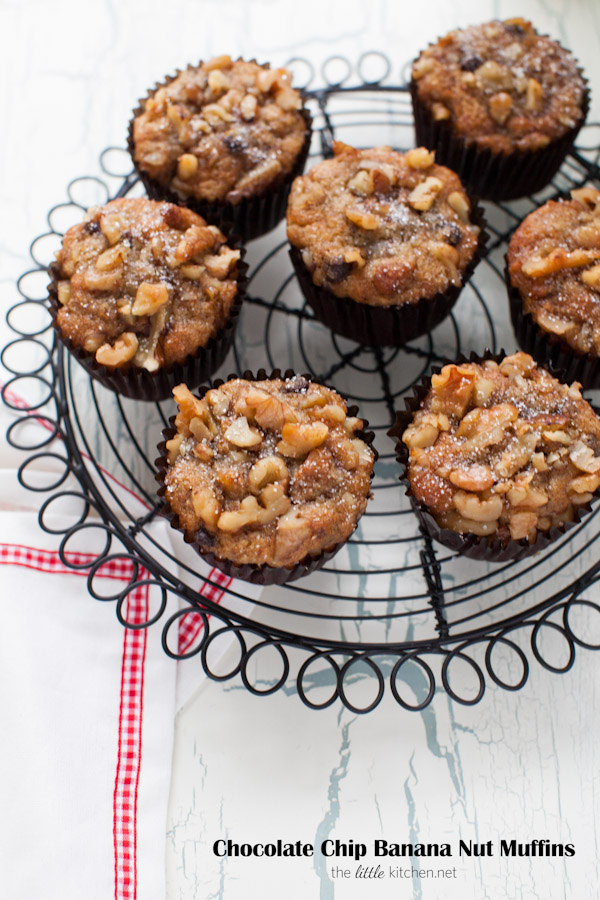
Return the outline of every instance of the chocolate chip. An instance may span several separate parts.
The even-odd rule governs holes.
[[[241,153],[248,148],[247,141],[242,137],[238,135],[225,135],[223,139],[224,143],[231,153],[236,154]]]
[[[331,260],[327,265],[326,274],[326,278],[330,283],[337,284],[346,278],[352,272],[352,263],[346,262],[342,257]]]
[[[451,246],[456,247],[461,243],[462,239],[462,232],[460,228],[455,224],[451,224],[445,233],[445,239]]]
[[[469,52],[464,54],[461,63],[461,69],[464,71],[472,72],[479,68],[483,63],[483,59],[478,54]]]
[[[84,230],[89,234],[94,234],[100,232],[100,224],[96,221],[90,221],[84,224]]]
[[[282,393],[301,393],[306,391],[309,387],[309,383],[307,379],[300,375],[297,375],[292,378],[286,380],[282,389]]]

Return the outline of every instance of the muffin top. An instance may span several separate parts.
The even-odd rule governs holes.
[[[402,438],[410,450],[407,475],[415,498],[427,507],[441,526],[462,533],[496,537],[505,545],[510,539],[535,541],[538,532],[574,520],[576,508],[589,502],[600,484],[600,420],[580,394],[580,384],[563,385],[535,363],[529,355],[520,352],[504,358],[499,364],[493,361],[445,365],[431,380],[431,388]]]
[[[195,540],[203,550],[239,565],[247,564],[292,567],[308,555],[317,556],[350,536],[367,505],[375,452],[355,434],[364,426],[362,420],[348,415],[345,401],[334,391],[299,376],[253,381],[237,378],[207,392],[202,399],[193,396],[184,384],[172,390],[180,410],[175,421],[176,435],[167,442],[168,466],[164,477],[166,502],[177,515],[188,540]]]
[[[516,230],[510,242],[507,257],[510,282],[519,292],[525,310],[544,331],[556,336],[580,353],[600,356],[600,191],[587,187],[571,191],[571,200],[549,201],[526,217]]]
[[[422,52],[413,65],[412,77],[419,100],[424,103],[438,121],[448,120],[456,133],[468,143],[475,143],[479,149],[489,148],[492,152],[508,154],[516,150],[531,151],[546,147],[551,141],[561,137],[580,122],[584,115],[582,107],[585,85],[574,58],[556,42],[536,32],[530,22],[520,18],[502,20],[452,31]]]
[[[334,157],[318,164],[305,175],[295,178],[288,203],[287,230],[290,243],[302,253],[302,259],[315,284],[326,288],[337,296],[376,306],[390,306],[417,302],[423,298],[432,298],[452,285],[461,286],[463,274],[477,249],[479,228],[471,222],[472,206],[457,175],[449,169],[434,164],[434,153],[420,147],[404,154],[387,147],[358,150],[340,142],[333,144]]]
[[[133,122],[134,163],[162,187],[177,192],[181,197],[238,204],[243,198],[259,196],[291,171],[305,143],[307,132],[300,93],[291,86],[291,76],[288,70],[221,56],[195,67],[189,67],[168,84],[160,88],[143,103],[144,111],[136,116]]]
[[[62,335],[76,347],[94,355],[97,362],[111,369],[135,366],[154,372],[162,366],[180,362],[203,346],[224,327],[238,291],[236,280],[240,251],[229,248],[221,231],[191,211],[171,204],[142,199],[119,199],[89,210],[83,223],[74,226],[66,232],[54,269],[59,305],[56,319]]]

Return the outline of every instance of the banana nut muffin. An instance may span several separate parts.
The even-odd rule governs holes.
[[[521,18],[496,21],[452,31],[422,52],[413,65],[411,86],[417,141],[438,150],[438,160],[456,170],[467,185],[479,196],[497,200],[513,198],[536,192],[551,180],[571,146],[587,114],[589,99],[586,84],[572,55],[549,37],[538,34],[531,23]]]
[[[257,197],[281,181],[292,171],[307,142],[307,121],[302,111],[302,96],[291,85],[291,76],[288,70],[281,68],[274,69],[241,59],[234,61],[228,56],[220,56],[194,67],[190,66],[143,101],[143,107],[134,118],[132,134],[134,163],[155,184],[184,198],[239,204],[243,198]]]
[[[167,464],[163,478],[165,501],[176,515],[187,539],[193,542],[200,553],[208,553],[239,566],[246,565],[292,568],[308,556],[317,557],[350,537],[367,505],[375,453],[359,436],[364,422],[348,413],[345,402],[335,391],[298,375],[251,381],[238,377],[207,391],[202,398],[194,397],[184,384],[172,390],[179,408],[173,436],[166,442]]]
[[[509,287],[516,291],[524,313],[530,316],[541,331],[549,337],[566,345],[577,353],[600,357],[600,191],[587,187],[571,191],[571,200],[549,201],[526,217],[512,236],[507,255]]]
[[[52,271],[55,280],[58,305],[56,323],[62,337],[109,370],[139,368],[153,373],[162,367],[182,362],[223,330],[238,293],[237,276],[241,251],[227,247],[224,234],[190,210],[166,203],[142,199],[119,199],[89,210],[83,223],[74,226],[67,231]]]
[[[530,356],[520,351],[497,362],[490,360],[447,365],[431,377],[431,386],[401,439],[410,450],[407,473],[414,498],[428,509],[440,527],[459,533],[497,539],[505,546],[510,540],[535,542],[538,534],[576,520],[578,509],[590,502],[600,483],[600,420],[582,397],[579,384],[564,385],[534,363]]]
[[[385,147],[360,150],[335,141],[333,158],[325,160],[294,181],[288,202],[287,229],[289,241],[300,252],[302,263],[316,285],[324,288],[336,296],[372,306],[395,307],[433,298],[453,287],[461,288],[467,267],[474,259],[478,245],[479,226],[472,222],[472,206],[457,175],[448,169],[434,163],[434,153],[418,147],[404,154]]]
[[[477,25],[452,31],[422,52],[413,65],[412,74],[420,101],[427,105],[436,120],[451,120],[455,131],[467,141],[500,153],[510,153],[514,150],[534,150],[542,148],[574,127],[583,117],[582,107],[585,85],[572,55],[549,37],[538,34],[530,22],[520,18]]]

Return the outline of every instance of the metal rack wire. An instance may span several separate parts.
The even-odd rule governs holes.
[[[124,150],[109,147],[100,156],[101,174],[74,179],[68,187],[68,202],[53,207],[48,216],[49,231],[30,245],[34,267],[17,282],[21,298],[7,314],[17,338],[3,350],[2,361],[14,377],[2,388],[3,400],[19,414],[7,432],[8,443],[28,453],[18,476],[26,487],[48,494],[40,508],[40,527],[61,536],[60,553],[65,565],[88,568],[88,593],[114,606],[125,627],[148,627],[162,619],[162,646],[174,658],[199,657],[207,676],[221,681],[239,675],[248,691],[268,695],[294,680],[301,701],[317,710],[339,700],[352,711],[365,713],[379,704],[387,683],[397,703],[408,709],[423,710],[440,688],[461,704],[479,703],[489,679],[506,690],[519,690],[527,681],[531,657],[551,672],[565,672],[573,665],[576,647],[599,649],[590,624],[600,607],[584,595],[600,574],[597,552],[600,524],[597,510],[540,555],[515,564],[491,565],[459,558],[421,534],[397,479],[392,442],[385,434],[411,385],[435,363],[463,352],[514,346],[502,276],[502,259],[510,235],[522,217],[553,194],[600,179],[600,150],[595,126],[588,126],[551,186],[540,195],[508,204],[486,205],[491,240],[486,255],[449,318],[428,335],[399,349],[361,347],[334,335],[314,320],[295,283],[282,227],[249,246],[250,282],[233,352],[220,373],[276,366],[310,372],[343,391],[369,420],[380,453],[370,506],[347,545],[324,569],[296,583],[257,593],[204,569],[174,533],[172,548],[157,524],[160,505],[154,491],[154,450],[172,409],[168,401],[152,407],[117,397],[92,381],[54,339],[46,306],[46,268],[63,232],[91,204],[142,192]],[[302,77],[315,122],[312,158],[329,153],[334,138],[363,146],[387,143],[405,150],[413,144],[412,118],[407,88],[390,83],[391,63],[378,52],[363,55],[355,66],[339,56],[326,61],[321,71],[322,87],[310,87],[316,75],[308,60],[290,60],[298,81]],[[140,587],[149,592],[151,611],[144,622],[128,622],[127,600]],[[100,592],[98,575],[109,565],[119,565],[122,579],[110,594]],[[90,544],[92,533],[102,548],[83,564],[74,562],[74,549]],[[261,659],[277,653],[281,676],[265,681]]]

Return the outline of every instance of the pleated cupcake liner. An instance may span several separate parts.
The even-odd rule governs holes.
[[[412,386],[413,396],[405,398],[405,410],[396,412],[396,421],[387,434],[396,439],[396,458],[402,469],[399,477],[423,531],[436,541],[451,550],[466,557],[493,563],[516,562],[544,550],[582,520],[592,510],[591,503],[574,508],[575,521],[553,526],[547,531],[538,531],[535,542],[531,543],[526,539],[502,541],[493,535],[489,537],[458,533],[439,524],[427,506],[415,497],[408,476],[410,449],[402,439],[403,433],[412,422],[415,414],[421,407],[431,388],[431,375],[427,375]],[[467,357],[461,354],[457,359],[448,361],[432,368],[432,374],[439,374],[444,365],[470,363],[480,364],[486,360],[492,360],[500,364],[507,354],[502,350],[496,354],[486,349],[481,356],[473,352]],[[554,377],[563,380],[562,375],[548,363],[541,363]],[[595,492],[595,499],[599,497],[600,489]]]
[[[190,208],[209,222],[218,226],[228,236],[233,231],[244,243],[262,236],[276,227],[286,214],[288,196],[294,179],[303,172],[310,148],[312,133],[312,116],[305,106],[300,111],[306,126],[305,141],[291,170],[283,174],[259,195],[242,199],[237,205],[223,201],[211,201],[184,195],[155,181],[135,160],[135,148],[133,132],[134,120],[144,112],[146,101],[154,96],[159,89],[170,84],[185,71],[198,68],[202,62],[196,65],[189,65],[184,70],[177,69],[173,75],[166,76],[163,82],[156,82],[145,97],[141,98],[132,113],[128,128],[127,145],[136,172],[143,184],[149,197],[155,200],[163,200]],[[258,64],[265,68],[269,68],[269,64]],[[250,62],[258,62],[254,58]]]
[[[422,298],[415,303],[406,303],[393,306],[376,306],[337,296],[326,288],[315,284],[310,273],[304,264],[301,251],[292,244],[289,254],[304,297],[318,320],[338,335],[367,346],[401,346],[431,331],[448,316],[485,252],[485,246],[489,238],[482,208],[475,204],[471,213],[471,221],[480,228],[477,245],[473,256],[462,275],[461,286],[450,285],[446,291],[437,293],[433,298]]]
[[[600,388],[600,358],[596,355],[582,353],[576,350],[558,336],[544,330],[536,323],[531,314],[525,312],[520,292],[511,283],[507,264],[504,272],[508,296],[511,319],[516,339],[519,346],[533,357],[541,365],[550,364],[564,372],[566,382],[579,381],[583,388],[590,390]]]
[[[240,249],[241,257],[237,264],[237,293],[224,326],[205,345],[186,357],[184,361],[160,367],[155,373],[131,364],[112,369],[98,363],[94,355],[74,345],[72,340],[63,335],[57,320],[58,311],[61,307],[57,288],[60,277],[60,266],[55,262],[49,268],[50,282],[48,286],[49,298],[49,310],[55,332],[59,341],[95,381],[99,382],[106,388],[124,397],[147,402],[158,402],[170,396],[174,386],[183,382],[195,387],[208,379],[223,363],[232,345],[246,290],[248,265],[244,261],[245,250],[239,243],[235,249]],[[234,241],[230,246],[236,246]]]
[[[187,533],[180,523],[179,516],[170,506],[165,497],[166,491],[165,476],[169,467],[166,444],[177,432],[174,424],[176,416],[172,416],[162,434],[163,439],[158,445],[157,449],[160,455],[155,461],[157,472],[155,477],[160,486],[157,493],[164,503],[160,513],[169,520],[172,528],[181,532],[185,541],[211,566],[218,569],[230,577],[260,585],[281,585],[294,581],[323,567],[345,544],[358,525],[359,517],[347,538],[329,547],[325,547],[317,556],[307,555],[292,567],[249,564],[236,564],[229,560],[218,556],[204,545],[201,539]],[[294,378],[297,374],[293,369],[288,369],[283,372],[277,368],[270,373],[261,368],[255,373],[248,370],[242,374],[232,373],[225,379],[216,379],[212,385],[205,385],[198,389],[197,395],[201,400],[210,388],[217,388],[228,381],[239,378],[251,381]],[[375,434],[368,430],[368,421],[361,416],[363,423],[363,428],[355,434],[370,447],[374,455],[374,464],[378,457],[378,453],[373,445]],[[347,406],[347,416],[354,416],[358,414],[358,406]],[[326,385],[313,375],[305,374],[301,376],[314,383]],[[344,399],[344,395],[336,389],[337,393]]]
[[[578,69],[585,86],[582,102],[582,117],[576,125],[541,149],[528,151],[516,150],[509,154],[494,152],[488,148],[479,149],[474,141],[467,141],[456,133],[450,120],[436,121],[431,110],[419,99],[418,82],[411,80],[409,85],[412,101],[417,145],[422,145],[436,151],[436,163],[446,165],[457,173],[465,185],[479,198],[501,202],[537,193],[554,178],[584,123],[589,110],[590,94],[583,73]]]

